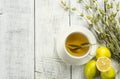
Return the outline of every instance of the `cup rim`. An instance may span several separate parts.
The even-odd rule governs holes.
[[[71,34],[74,33],[78,32],[76,33],[80,33],[84,35],[85,35],[89,42],[89,43],[93,44],[94,41],[96,44],[96,38],[95,40],[94,36],[91,31],[86,28],[82,27],[80,28],[75,28],[77,29],[71,28],[66,34],[64,44],[64,49],[67,55],[72,58],[76,59],[80,59],[85,57],[89,55],[91,51],[92,52],[93,52],[94,46],[90,46],[90,47],[87,52],[87,53],[82,56],[74,56],[69,53],[68,52],[65,45],[67,37]],[[81,30],[80,31],[80,29],[81,29]]]

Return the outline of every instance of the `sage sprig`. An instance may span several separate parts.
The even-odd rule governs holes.
[[[72,44],[68,44],[69,49],[73,51],[84,48],[85,47],[89,47],[97,44],[92,44],[85,42],[87,43],[85,43],[78,45]]]
[[[68,4],[65,2],[67,1],[61,0],[61,3],[65,9],[66,10],[70,9],[69,8]]]

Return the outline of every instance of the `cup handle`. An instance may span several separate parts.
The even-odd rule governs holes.
[[[94,56],[96,55],[96,49],[100,46],[97,44],[92,46],[92,50],[91,50],[89,55]]]

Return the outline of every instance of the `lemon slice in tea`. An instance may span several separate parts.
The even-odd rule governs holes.
[[[111,60],[107,57],[103,56],[103,57],[98,58],[96,64],[98,70],[102,72],[104,72],[108,71],[111,67]]]

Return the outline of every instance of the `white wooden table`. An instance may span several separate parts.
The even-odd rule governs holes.
[[[56,47],[56,34],[67,27],[80,26],[81,24],[86,27],[86,24],[76,15],[68,11],[63,10],[63,9],[60,4],[60,0],[0,0],[0,51],[0,79],[85,79],[83,71],[84,65],[78,66],[72,66],[68,65],[65,63],[58,57]],[[69,4],[71,6],[79,7],[79,11],[82,11],[82,7],[80,4],[76,3],[76,0],[66,0]],[[100,6],[104,5],[102,1],[100,1]]]

